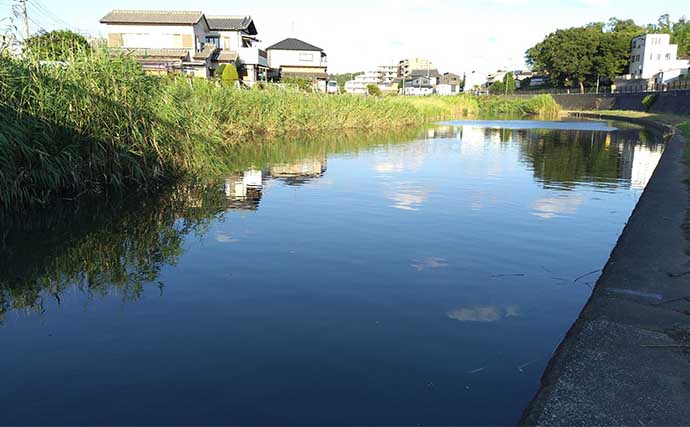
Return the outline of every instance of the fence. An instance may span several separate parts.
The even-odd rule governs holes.
[[[598,88],[585,88],[584,94],[595,94],[605,96],[615,93],[641,93],[658,92],[679,91],[690,90],[690,78],[685,79],[666,84],[640,85],[624,85],[616,87],[614,91],[608,86]],[[582,93],[576,88],[549,88],[551,89],[520,90],[516,91],[514,95],[535,95],[540,94],[563,95],[579,95]]]

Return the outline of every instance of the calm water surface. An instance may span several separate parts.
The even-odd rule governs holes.
[[[156,197],[114,205],[104,203],[58,207],[46,213],[3,218],[0,254],[0,424],[423,424],[514,424],[535,391],[548,359],[588,298],[599,273],[577,277],[601,269],[654,169],[663,149],[644,130],[607,123],[574,123],[459,122],[401,135],[353,138],[344,136],[239,149],[233,156],[234,172],[211,184],[181,187]]]

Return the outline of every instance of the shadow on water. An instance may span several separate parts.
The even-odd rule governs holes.
[[[329,156],[340,153],[353,154],[382,147],[430,139],[457,140],[464,144],[518,144],[520,161],[528,165],[537,181],[545,186],[568,190],[586,181],[614,187],[624,180],[631,182],[631,158],[640,142],[647,146],[657,144],[653,137],[640,130],[620,130],[614,133],[604,132],[488,129],[467,127],[436,126],[399,133],[353,135],[341,134],[324,137],[295,137],[283,140],[234,146],[227,153],[224,175],[176,185],[158,193],[106,200],[84,199],[74,202],[63,202],[32,212],[0,212],[0,324],[11,311],[44,312],[44,300],[50,297],[59,303],[67,290],[75,288],[93,297],[116,294],[124,301],[134,301],[141,297],[144,286],[166,286],[158,280],[162,267],[176,264],[182,255],[184,238],[189,235],[204,235],[210,224],[219,219],[229,210],[259,210],[266,181],[273,180],[297,186],[319,179],[327,171]]]
[[[175,264],[181,255],[184,238],[191,234],[203,235],[210,224],[231,209],[256,210],[261,200],[264,182],[268,179],[281,180],[290,185],[301,185],[322,175],[326,171],[328,155],[345,152],[351,153],[384,145],[404,143],[419,136],[420,130],[408,130],[403,132],[381,134],[333,135],[327,138],[302,137],[235,146],[228,150],[224,168],[229,171],[222,177],[206,177],[164,188],[155,193],[138,193],[131,196],[112,194],[98,198],[94,196],[81,198],[76,201],[57,201],[52,206],[16,212],[0,209],[0,324],[9,311],[22,310],[44,313],[44,298],[53,298],[59,303],[64,292],[72,287],[94,296],[116,293],[125,301],[134,301],[142,295],[144,284],[165,285],[157,282],[162,266]]]

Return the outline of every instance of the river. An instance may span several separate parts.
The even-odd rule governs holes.
[[[611,122],[472,121],[447,123],[391,136],[340,135],[236,148],[224,177],[176,187],[155,196],[59,205],[46,212],[3,216],[0,269],[0,424],[82,424],[405,425],[514,424],[533,395],[550,356],[582,308],[661,155],[664,146],[642,128]]]

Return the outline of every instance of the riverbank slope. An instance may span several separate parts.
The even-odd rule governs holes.
[[[517,100],[465,95],[445,97],[394,97],[386,98],[305,93],[282,86],[264,85],[251,89],[241,89],[221,82],[175,76],[152,76],[144,73],[137,63],[125,57],[113,57],[101,51],[74,58],[67,63],[44,63],[0,57],[0,208],[14,208],[34,204],[45,204],[56,198],[76,198],[86,194],[99,194],[115,189],[154,189],[162,182],[203,173],[221,172],[229,147],[304,132],[308,133],[395,129],[418,126],[435,121],[456,118],[471,114],[557,114],[560,108],[549,95]]]
[[[630,118],[612,113],[586,115],[608,119],[623,119],[670,132],[671,136],[655,172],[617,243],[588,303],[554,354],[542,378],[542,386],[520,420],[521,425],[563,426],[586,425],[686,425],[690,419],[690,272],[688,215],[690,203],[688,190],[687,139],[676,129],[663,124],[676,119],[648,117]]]

